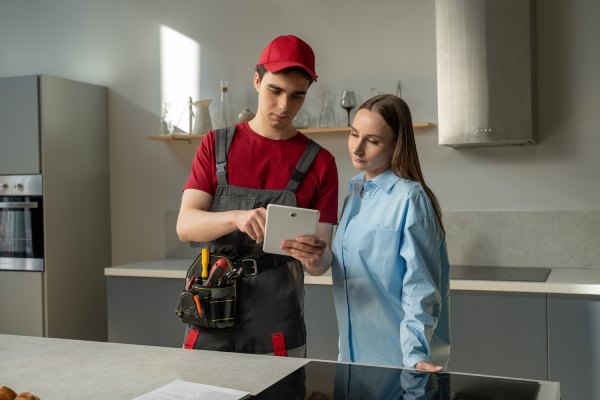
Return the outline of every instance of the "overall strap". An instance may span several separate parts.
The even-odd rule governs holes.
[[[303,179],[306,173],[312,164],[317,155],[321,148],[322,147],[312,140],[311,139],[299,161],[286,188],[288,190],[295,193]]]
[[[224,128],[220,128],[216,131],[215,140],[215,149],[216,169],[217,181],[218,185],[227,185],[227,157],[236,128],[234,125]]]

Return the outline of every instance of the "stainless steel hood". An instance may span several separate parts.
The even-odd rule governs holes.
[[[534,117],[533,58],[534,6],[533,0],[436,0],[437,79],[438,89],[438,122],[439,144],[455,147],[531,144],[536,143]]]

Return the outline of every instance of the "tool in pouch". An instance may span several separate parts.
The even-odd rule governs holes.
[[[180,296],[178,305],[175,311],[183,323],[188,323],[199,327],[218,328],[225,328],[233,326],[235,317],[236,299],[236,282],[240,271],[236,270],[228,257],[216,254],[209,254],[208,249],[203,247],[202,253],[198,255],[186,272],[185,286]]]

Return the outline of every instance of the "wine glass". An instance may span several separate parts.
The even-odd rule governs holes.
[[[342,93],[340,106],[345,109],[347,110],[348,116],[348,126],[350,126],[350,111],[354,108],[356,107],[356,100],[354,91],[345,90]]]

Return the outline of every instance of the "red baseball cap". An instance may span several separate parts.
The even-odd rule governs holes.
[[[312,48],[305,42],[299,38],[293,35],[284,35],[273,39],[265,48],[259,59],[257,67],[262,64],[270,72],[274,73],[290,67],[299,67],[303,69],[316,81],[317,77],[315,70],[315,57]]]

